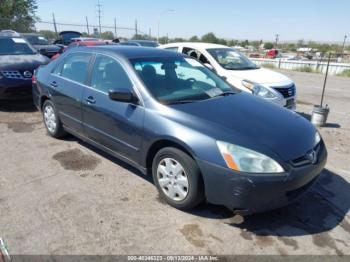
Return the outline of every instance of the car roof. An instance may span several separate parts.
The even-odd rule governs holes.
[[[93,51],[108,54],[114,54],[125,57],[126,59],[141,58],[167,57],[179,58],[184,57],[184,55],[179,53],[167,50],[160,49],[147,47],[122,46],[120,45],[103,45],[105,46],[100,46],[82,47],[78,50],[82,51],[85,50],[90,52]]]
[[[163,48],[168,47],[182,46],[186,46],[196,48],[208,49],[217,48],[229,48],[228,46],[217,44],[208,43],[198,42],[177,42],[179,43],[174,43],[166,44],[159,47]]]
[[[21,36],[43,36],[41,34],[37,33],[20,33]]]
[[[23,37],[19,36],[14,36],[4,35],[0,35],[0,39],[8,39],[12,38],[10,39],[14,38],[18,38],[23,39]]]
[[[134,39],[136,40],[129,40],[126,42],[133,42],[148,43],[158,43],[156,41],[150,40],[138,40]]]

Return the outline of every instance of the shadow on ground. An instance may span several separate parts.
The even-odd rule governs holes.
[[[236,228],[242,229],[242,232],[248,232],[260,236],[271,236],[288,237],[306,235],[311,235],[326,232],[340,225],[346,231],[350,234],[350,224],[344,219],[350,208],[350,186],[348,182],[339,175],[325,169],[309,192],[297,201],[283,208],[263,213],[245,217],[237,223],[235,218],[232,212],[224,207],[204,203],[189,212],[191,215],[212,219],[219,219]],[[146,176],[133,167],[74,137],[69,136],[64,139],[67,141],[76,141],[91,150],[143,179],[152,184],[152,176]]]
[[[282,236],[286,237],[306,235],[311,235],[329,231],[339,225],[350,234],[350,224],[344,219],[350,207],[350,184],[340,176],[328,170],[324,170],[313,188],[300,199],[298,201],[283,208],[260,214],[244,217],[243,222],[239,224],[230,224],[233,226],[261,236]],[[332,188],[337,190],[330,190]]]
[[[26,98],[22,99],[1,99],[0,102],[0,111],[5,112],[33,112],[37,111],[36,107],[34,106],[32,98]]]

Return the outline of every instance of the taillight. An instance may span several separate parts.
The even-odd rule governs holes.
[[[36,84],[37,82],[37,80],[35,74],[33,74],[32,79],[32,84]]]

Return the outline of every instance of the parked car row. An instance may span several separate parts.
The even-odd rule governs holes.
[[[50,44],[49,41],[39,34],[35,33],[20,33],[10,30],[4,30],[0,32],[0,98],[8,98],[14,96],[16,97],[26,95],[31,95],[32,87],[31,80],[35,69],[50,62],[49,58],[54,61],[57,58],[64,52],[72,48],[85,46],[110,45],[118,45],[116,43],[95,38],[91,38],[83,37],[79,32],[71,31],[64,31],[59,34],[59,40],[55,41],[55,44]],[[157,46],[156,42],[146,41],[141,41],[142,45],[153,46]],[[136,45],[137,41],[132,40],[133,45]]]
[[[105,45],[69,49],[54,61],[36,70],[33,79],[33,97],[35,105],[41,110],[47,131],[52,137],[59,138],[69,133],[139,169],[143,174],[152,176],[161,197],[174,207],[180,209],[191,209],[203,201],[225,206],[237,213],[246,214],[259,212],[285,205],[297,199],[313,185],[326,163],[327,151],[323,140],[311,123],[293,111],[282,108],[233,86],[200,62],[193,55],[153,48]],[[217,54],[219,66],[230,65],[233,69],[235,63],[226,62],[224,55]],[[212,59],[210,65],[216,65]]]
[[[35,69],[50,62],[49,58],[41,54],[35,49],[25,40],[21,37],[9,36],[0,36],[0,98],[2,98],[20,94],[20,95],[24,94],[28,95],[31,94],[32,77]]]

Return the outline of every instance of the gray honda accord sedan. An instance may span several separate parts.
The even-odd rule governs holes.
[[[68,132],[137,168],[145,174],[152,174],[154,182],[160,194],[170,205],[179,209],[191,209],[203,201],[225,206],[238,213],[249,214],[283,206],[295,200],[311,187],[326,163],[327,153],[324,142],[317,131],[307,120],[295,113],[238,90],[194,59],[171,51],[147,48],[105,46],[73,49],[63,54],[60,58],[37,70],[33,79],[33,96],[35,104],[42,111],[44,124],[52,137],[62,137]]]

